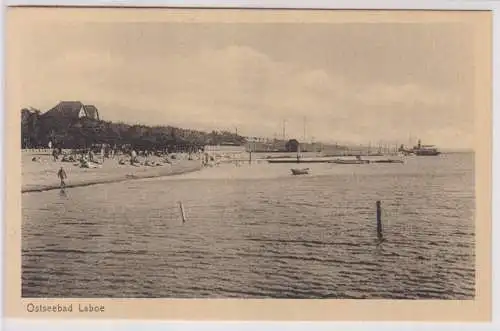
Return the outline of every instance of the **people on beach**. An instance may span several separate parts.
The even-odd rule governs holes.
[[[60,185],[61,189],[64,188],[65,188],[66,184],[65,185],[65,180],[67,177],[66,173],[62,166],[61,166],[57,174],[57,175],[61,182]]]
[[[110,158],[111,155],[116,156],[120,151],[119,147],[115,149],[110,146],[105,146],[95,152],[91,148],[79,149],[71,149],[63,151],[58,147],[53,146],[49,158],[53,158],[57,162],[70,163],[76,167],[89,169],[94,168],[100,168],[104,167],[104,158]],[[150,167],[171,166],[173,163],[172,159],[195,159],[192,153],[190,158],[188,153],[179,153],[169,155],[167,150],[149,149],[143,149],[132,148],[122,152],[124,156],[128,154],[130,158],[122,157],[118,157],[114,163],[118,165],[125,165],[129,164],[135,167]],[[66,170],[62,167],[58,168],[57,175],[61,182],[61,187],[64,187],[67,179]],[[215,159],[207,154],[205,157],[197,156],[201,158],[205,166],[210,158],[215,165]],[[42,162],[41,158],[36,155],[30,158],[32,162]],[[144,158],[139,158],[139,153],[143,154]]]
[[[62,159],[60,160],[63,162],[75,162],[76,160],[74,156],[72,155],[63,155]]]
[[[104,145],[101,149],[101,154],[102,164],[104,164],[105,152],[105,150]]]
[[[90,163],[85,159],[87,158],[82,158],[80,161],[80,167],[83,168],[90,168]]]
[[[89,161],[91,162],[95,162],[94,153],[92,150],[89,150]]]
[[[55,148],[54,147],[52,154],[54,162],[55,161],[57,161],[59,156],[58,153],[57,149]]]
[[[131,152],[131,157],[130,161],[131,165],[134,165],[137,161],[138,163],[137,158],[137,154],[135,150],[133,149]]]

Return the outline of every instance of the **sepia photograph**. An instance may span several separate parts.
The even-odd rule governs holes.
[[[479,194],[477,174],[489,175],[489,104],[488,66],[490,39],[481,39],[478,31],[488,31],[491,15],[484,12],[371,12],[255,10],[10,8],[7,14],[7,107],[14,136],[10,138],[13,175],[18,174],[15,205],[12,238],[16,236],[18,293],[28,313],[51,311],[39,299],[51,299],[60,311],[90,312],[101,309],[98,299],[285,299],[434,300],[475,302],[478,298],[478,239],[489,234],[488,210],[478,219],[478,194],[488,203],[484,185]],[[482,258],[489,256],[489,238],[484,238]],[[56,299],[88,300],[74,304]]]

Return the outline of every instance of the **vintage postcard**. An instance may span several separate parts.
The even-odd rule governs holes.
[[[46,8],[10,7],[6,14],[6,225],[6,316],[25,318],[107,318],[191,320],[333,320],[486,321],[491,318],[491,60],[492,14],[487,11],[389,11],[130,8]]]

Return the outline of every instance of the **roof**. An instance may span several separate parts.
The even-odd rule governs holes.
[[[84,108],[86,112],[87,116],[88,117],[92,118],[97,119],[99,118],[99,114],[97,108],[93,105],[84,105]]]
[[[72,117],[77,118],[81,109],[83,107],[86,113],[86,116],[92,118],[97,119],[99,118],[98,111],[96,107],[92,105],[85,105],[79,101],[61,101],[54,107],[45,113],[44,115],[61,115],[65,117]]]
[[[48,115],[48,114],[52,115],[58,113],[56,114],[61,114],[61,115],[70,117],[77,116],[80,110],[83,105],[80,101],[62,101],[54,107],[45,113]]]

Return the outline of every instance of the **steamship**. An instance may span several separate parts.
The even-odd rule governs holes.
[[[415,146],[411,149],[405,149],[403,145],[402,144],[399,150],[399,151],[405,154],[413,154],[417,156],[436,156],[441,154],[441,152],[433,145],[422,145],[420,140],[418,140],[418,142],[416,146]]]

